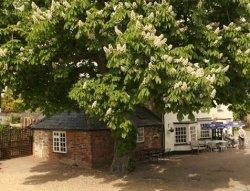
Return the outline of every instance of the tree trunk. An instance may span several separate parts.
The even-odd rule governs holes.
[[[128,172],[128,168],[130,157],[130,155],[128,154],[123,156],[119,156],[118,153],[118,141],[119,140],[115,139],[114,144],[114,154],[113,159],[110,170],[112,171],[110,172],[124,173]]]

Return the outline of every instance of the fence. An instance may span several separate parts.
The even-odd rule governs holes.
[[[16,128],[12,128],[8,127],[9,128],[5,128],[1,131],[0,132],[0,159],[7,159],[15,157],[25,156],[30,155],[32,154],[32,150],[33,134],[31,129],[29,128],[20,129]]]

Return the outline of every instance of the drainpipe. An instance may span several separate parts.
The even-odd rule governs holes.
[[[3,86],[4,85],[0,84],[0,114],[2,111],[2,96]]]
[[[165,125],[164,114],[162,114],[162,119],[163,127],[162,140],[162,147],[164,151],[165,154]]]

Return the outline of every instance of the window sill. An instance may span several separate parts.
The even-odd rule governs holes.
[[[182,146],[189,145],[191,144],[185,143],[175,143],[174,146]]]
[[[53,153],[62,154],[67,154],[67,152],[61,152],[53,151]]]
[[[144,141],[138,141],[135,143],[140,144],[146,142]]]

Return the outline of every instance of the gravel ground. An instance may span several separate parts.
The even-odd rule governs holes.
[[[250,191],[250,147],[247,147],[243,152],[235,149],[230,149],[224,152],[202,153],[199,155],[182,155],[170,157],[153,164],[141,164],[135,172],[124,177],[112,175],[108,172],[103,171],[80,169],[76,167],[72,167],[46,163],[30,157],[23,157],[4,161],[0,161],[0,191]],[[250,131],[248,131],[248,136],[250,139]]]

